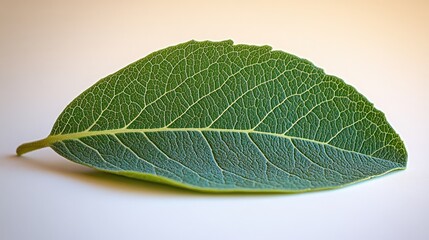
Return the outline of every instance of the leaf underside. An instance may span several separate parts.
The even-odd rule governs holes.
[[[107,172],[204,191],[259,191],[296,192],[336,188],[406,167],[407,154],[403,143],[382,114],[364,97],[340,79],[326,74],[308,61],[281,51],[274,51],[267,46],[234,45],[232,41],[214,42],[201,42],[191,41],[155,52],[140,60],[99,81],[71,102],[57,120],[49,137],[33,145],[33,149],[48,145],[65,158]]]

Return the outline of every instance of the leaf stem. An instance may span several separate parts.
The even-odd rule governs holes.
[[[16,150],[17,155],[20,156],[28,152],[51,146],[51,145],[53,142],[48,137],[43,139],[31,142],[25,143],[20,145]]]

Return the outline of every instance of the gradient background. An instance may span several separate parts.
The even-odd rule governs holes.
[[[279,238],[302,239],[429,239],[429,163],[427,156],[429,107],[429,1],[264,1],[258,2],[202,1],[36,1],[0,0],[0,239],[194,239],[260,239]],[[408,169],[339,190],[303,194],[253,195],[207,195],[100,173],[68,161],[46,148],[19,158],[14,156],[15,149],[20,143],[41,138],[48,134],[57,116],[72,99],[99,79],[156,50],[190,40],[217,40],[232,39],[237,43],[268,45],[308,59],[329,73],[340,77],[355,87],[386,114],[389,121],[405,142],[409,155]]]

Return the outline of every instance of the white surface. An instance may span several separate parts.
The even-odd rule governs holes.
[[[106,239],[262,239],[279,238],[302,239],[429,239],[429,163],[427,159],[429,66],[429,5],[427,1],[381,1],[298,2],[294,3],[263,1],[259,3],[236,3],[217,1],[209,4],[203,1],[172,3],[157,1],[153,3],[109,1],[4,1],[0,1],[0,128],[0,239]],[[251,195],[213,195],[196,193],[96,172],[68,161],[47,148],[19,158],[14,156],[15,149],[20,143],[41,138],[48,134],[57,116],[72,99],[99,79],[152,52],[190,39],[205,40],[233,39],[237,43],[268,45],[309,59],[328,73],[338,76],[355,87],[386,114],[389,121],[405,141],[409,155],[408,169],[380,178],[337,190],[303,194]]]

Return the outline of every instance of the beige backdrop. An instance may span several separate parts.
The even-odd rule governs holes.
[[[281,237],[319,239],[428,239],[429,165],[427,150],[429,96],[429,1],[220,1],[44,1],[0,0],[0,239],[152,239],[156,238],[219,239],[264,239]],[[48,149],[32,153],[24,158],[13,158],[15,147],[22,142],[42,138],[48,134],[58,114],[72,99],[99,79],[152,52],[190,39],[203,40],[233,39],[237,43],[268,45],[308,59],[329,73],[340,77],[355,87],[386,114],[389,121],[405,141],[409,155],[409,169],[388,176],[339,190],[299,195],[267,195],[246,196],[203,195],[97,173],[67,161]]]

